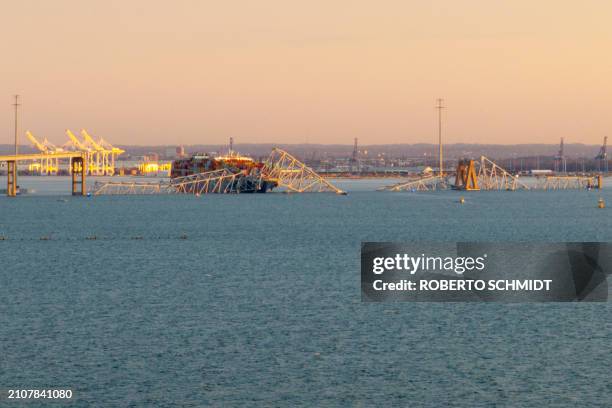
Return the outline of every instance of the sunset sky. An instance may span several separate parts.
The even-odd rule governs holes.
[[[21,93],[23,102],[22,128],[59,144],[65,142],[64,129],[85,129],[116,144],[172,144],[225,143],[231,135],[240,143],[351,143],[356,136],[362,144],[436,142],[435,99],[445,98],[445,138],[447,142],[512,143],[557,143],[562,135],[568,143],[599,144],[612,128],[612,3],[608,0],[557,1],[537,0],[340,1],[336,0],[110,1],[3,1],[0,19],[0,100],[5,101],[0,113],[0,143],[11,143],[13,131],[12,94]]]

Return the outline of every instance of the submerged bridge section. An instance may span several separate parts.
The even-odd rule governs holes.
[[[427,191],[444,190],[449,188],[448,176],[441,176],[426,176],[421,178],[417,178],[409,181],[382,187],[377,190],[381,191]]]
[[[577,176],[567,175],[565,176],[553,176],[537,177],[534,189],[552,190],[575,189],[603,189],[603,175],[585,176]]]
[[[573,175],[562,175],[537,177],[535,184],[531,185],[526,184],[516,175],[510,173],[485,156],[481,156],[479,160],[460,160],[454,173],[441,176],[430,175],[384,187],[378,190],[385,191],[426,191],[443,190],[451,188],[456,190],[473,191],[485,190],[508,191],[514,191],[519,189],[530,190],[592,189],[603,189],[603,175],[589,175],[585,176]],[[454,183],[450,182],[454,176]]]
[[[175,191],[169,190],[169,183],[165,182],[151,183],[153,182],[102,182],[96,181],[92,190],[92,195],[137,195],[160,194],[167,194],[174,193]]]
[[[513,175],[489,159],[482,155],[479,161],[471,160],[460,160],[454,173],[448,173],[444,175],[430,175],[404,182],[384,187],[378,190],[385,191],[430,191],[451,189],[472,191],[485,190],[504,190],[529,189],[529,187],[520,181],[518,176]],[[450,181],[454,178],[454,183]]]
[[[226,169],[222,169],[156,182],[136,182],[124,181],[96,182],[93,189],[93,195],[136,195],[159,194],[192,194],[196,195],[216,193],[220,194],[250,192],[256,191],[257,188],[262,181],[261,177],[249,177],[239,173],[233,173]]]

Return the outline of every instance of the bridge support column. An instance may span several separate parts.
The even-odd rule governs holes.
[[[461,160],[458,164],[456,172],[455,187],[458,189],[470,191],[476,191],[480,190],[478,182],[478,177],[475,168],[475,164],[474,160]]]
[[[596,188],[598,189],[602,189],[603,187],[603,177],[600,173],[597,177],[597,183]]]
[[[17,194],[17,161],[7,161],[7,196],[11,197],[15,197]]]
[[[86,175],[87,161],[85,157],[74,157],[71,162],[72,186],[72,195],[77,195],[86,196]]]

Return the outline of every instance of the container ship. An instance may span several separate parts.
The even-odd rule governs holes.
[[[221,179],[220,182],[229,184],[224,186],[220,189],[227,191],[237,193],[264,193],[271,190],[278,185],[276,182],[271,180],[266,180],[262,172],[265,163],[256,161],[250,157],[241,155],[231,150],[226,155],[218,156],[213,156],[206,153],[198,153],[189,158],[178,159],[173,161],[170,175],[172,180],[176,180],[190,176],[217,171],[225,170],[230,173],[237,176],[230,179]]]

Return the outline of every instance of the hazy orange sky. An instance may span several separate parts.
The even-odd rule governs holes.
[[[12,95],[19,92],[23,100],[23,127],[58,144],[65,142],[64,128],[85,129],[116,144],[168,144],[225,143],[231,135],[240,142],[313,143],[350,143],[358,136],[361,144],[434,142],[436,138],[435,98],[444,97],[448,108],[445,115],[445,138],[448,142],[515,143],[557,143],[562,135],[567,142],[599,144],[612,127],[612,2],[604,0],[533,0],[341,1],[333,0],[113,1],[21,0],[3,1],[0,22],[0,95],[5,107],[0,110],[0,143],[12,143]]]

